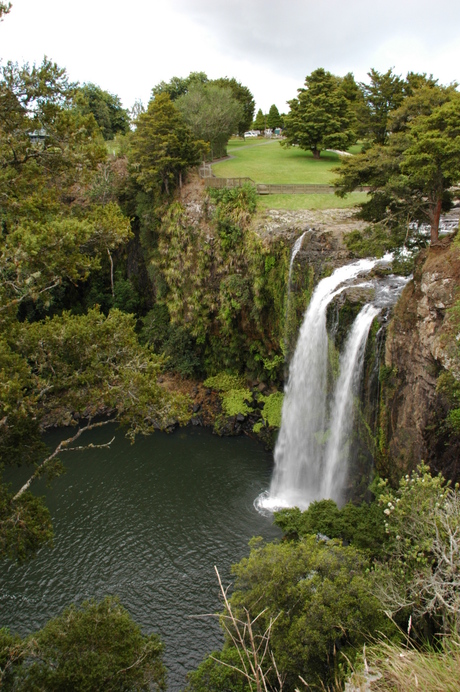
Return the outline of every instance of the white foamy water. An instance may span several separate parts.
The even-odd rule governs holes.
[[[292,360],[282,413],[282,423],[275,451],[275,470],[268,495],[258,500],[258,507],[270,510],[283,507],[296,506],[305,509],[314,499],[320,499],[324,472],[321,462],[323,455],[327,407],[326,391],[327,387],[328,340],[326,328],[326,310],[333,298],[346,288],[347,283],[361,274],[369,272],[378,261],[365,259],[335,270],[333,274],[319,283],[312,297],[301,328],[295,353]]]
[[[380,311],[394,304],[409,278],[393,276],[369,280],[356,284],[357,277],[368,274],[375,266],[389,264],[393,258],[390,253],[379,260],[365,259],[335,270],[333,274],[320,282],[316,288],[304,317],[291,365],[282,413],[282,423],[275,451],[275,467],[269,491],[262,494],[255,500],[255,506],[262,513],[271,512],[277,509],[296,506],[305,510],[312,501],[329,497],[340,502],[346,480],[349,457],[349,438],[353,429],[353,403],[358,391],[368,333],[373,320]],[[331,397],[327,397],[328,338],[326,327],[327,308],[331,301],[351,284],[356,287],[375,287],[375,297],[371,304],[366,305],[355,320],[340,360],[340,373]]]
[[[355,320],[346,342],[344,350],[340,359],[340,374],[336,384],[330,415],[330,433],[321,463],[323,468],[320,498],[329,498],[339,502],[343,499],[342,493],[347,477],[350,439],[353,430],[354,414],[354,399],[357,395],[362,373],[365,347],[370,327],[374,319],[381,310],[371,304],[366,304]]]

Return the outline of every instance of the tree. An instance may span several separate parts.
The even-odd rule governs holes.
[[[101,130],[105,140],[112,140],[117,133],[126,134],[129,130],[129,125],[130,121],[128,111],[122,107],[119,97],[112,94],[91,83],[87,83],[78,89],[75,97],[75,101],[80,112],[84,114],[92,113]]]
[[[265,130],[266,124],[266,119],[261,109],[259,109],[257,113],[256,117],[253,123],[253,129],[259,130],[263,132]]]
[[[356,134],[352,128],[353,116],[348,102],[340,86],[340,80],[322,68],[318,68],[305,79],[305,87],[298,90],[299,96],[289,102],[290,110],[285,119],[285,132],[286,138],[282,145],[288,147],[294,145],[306,150],[311,150],[315,159],[319,159],[321,150],[329,148],[342,150],[347,148],[356,140]]]
[[[19,492],[13,493],[5,484],[0,486],[0,555],[19,561],[32,557],[40,546],[53,540],[49,511],[28,489],[34,479],[45,472],[51,476],[62,469],[58,456],[72,448],[86,430],[116,422],[125,425],[129,435],[167,425],[180,409],[159,387],[155,379],[162,361],[137,343],[134,319],[117,310],[105,317],[96,309],[85,315],[64,314],[31,323],[17,312],[20,306],[40,304],[45,315],[59,286],[84,282],[91,272],[100,268],[102,259],[126,243],[131,236],[130,223],[114,201],[101,206],[93,202],[93,188],[107,153],[93,114],[83,115],[74,106],[74,85],[69,85],[65,71],[46,59],[41,66],[22,67],[9,63],[2,67],[0,83],[0,177],[1,188],[0,283],[0,455],[4,464],[35,464],[35,470]],[[54,450],[47,450],[41,440],[41,432],[54,423],[78,427]],[[97,423],[94,416],[109,415]]]
[[[391,134],[384,144],[375,144],[358,155],[342,161],[342,165],[338,170],[337,193],[342,196],[360,186],[370,186],[371,200],[363,205],[361,215],[368,220],[383,223],[392,234],[396,230],[396,244],[402,244],[410,232],[409,222],[429,222],[431,230],[431,242],[437,242],[439,230],[439,218],[442,210],[450,209],[452,197],[450,189],[460,178],[460,171],[458,166],[459,138],[459,94],[452,88],[445,88],[424,82],[420,88],[414,89],[397,110],[392,113],[387,126]]]
[[[240,105],[242,109],[242,114],[237,126],[237,133],[241,136],[249,129],[254,118],[255,104],[254,98],[249,88],[243,85],[234,78],[223,77],[212,81],[211,83],[219,87],[231,90],[233,97]]]
[[[269,128],[273,129],[278,128],[282,126],[282,120],[277,107],[274,103],[270,108],[267,117],[267,124]]]
[[[368,138],[377,144],[385,144],[389,135],[388,127],[389,117],[390,113],[401,105],[405,95],[404,91],[405,87],[404,81],[398,76],[393,74],[391,69],[382,74],[372,68],[368,74],[370,80],[370,84],[362,84],[362,86],[367,107],[365,117],[365,124]]]
[[[0,22],[2,19],[2,17],[10,12],[12,6],[10,2],[6,3],[4,2],[0,2]]]
[[[74,214],[84,203],[99,164],[103,162],[107,155],[105,146],[93,116],[80,114],[73,107],[75,85],[69,84],[65,71],[47,59],[39,66],[20,66],[10,62],[0,68],[0,153],[1,221],[4,230],[8,231],[25,218],[27,222],[49,220],[52,216]]]
[[[192,86],[208,84],[209,80],[205,72],[191,72],[188,77],[184,78],[174,76],[168,83],[162,81],[152,89],[152,99],[161,94],[167,93],[170,97],[171,101],[175,101],[180,97],[186,94]]]
[[[435,622],[440,619],[444,632],[460,633],[460,496],[458,488],[451,488],[441,475],[432,477],[426,465],[421,464],[413,473],[402,478],[396,491],[389,489],[386,482],[381,482],[379,501],[386,516],[386,531],[389,539],[386,545],[387,559],[376,572],[375,591],[385,608],[394,615],[403,612],[412,622],[423,638],[428,633],[422,622],[428,616]]]
[[[362,86],[355,82],[353,73],[349,72],[344,77],[339,79],[340,90],[347,100],[352,118],[351,125],[353,129],[358,137],[366,137],[367,133],[365,124],[367,119],[367,109]]]
[[[124,692],[143,690],[165,690],[166,671],[162,661],[163,647],[157,635],[145,636],[116,598],[107,597],[100,602],[86,601],[78,608],[72,605],[56,618],[48,622],[43,628],[22,641],[5,635],[1,641],[3,663],[0,681],[13,685],[6,688],[20,691],[33,690],[93,692],[117,690]]]
[[[451,187],[460,181],[460,99],[458,96],[450,101],[434,109],[430,115],[421,115],[414,120],[409,130],[408,145],[403,154],[401,162],[401,173],[406,177],[413,196],[418,199],[430,223],[431,243],[437,242],[439,233],[439,222],[446,194]]]
[[[187,93],[179,98],[176,102],[176,106],[183,115],[184,119],[191,129],[196,139],[209,142],[211,158],[220,158],[226,155],[226,146],[231,135],[236,132],[243,114],[242,106],[233,96],[231,89],[221,87],[212,83],[204,85],[192,85]]]
[[[270,632],[269,644],[276,666],[272,664],[267,676],[267,684],[279,690],[278,675],[283,682],[283,691],[292,692],[299,686],[299,674],[310,686],[321,685],[326,687],[345,672],[341,664],[349,656],[352,660],[370,632],[393,630],[391,624],[386,622],[377,600],[369,594],[370,583],[365,573],[369,563],[361,552],[352,547],[342,547],[337,541],[319,542],[314,535],[295,542],[271,543],[263,545],[254,538],[250,555],[233,568],[236,579],[234,592],[229,600],[234,619],[242,623],[250,623],[254,641],[259,642]],[[236,646],[232,637],[227,637],[222,653],[225,662],[236,658],[229,655]],[[239,634],[227,617],[226,621],[234,636]],[[189,687],[192,692],[200,692],[204,688],[198,685]],[[252,643],[246,626],[246,641],[250,651]],[[209,662],[205,673],[209,677],[212,669]],[[213,664],[216,670],[223,664],[217,661]]]
[[[186,124],[182,114],[175,106],[167,93],[159,93],[149,104],[147,111],[139,115],[136,129],[132,137],[131,160],[132,174],[135,180],[146,192],[168,193],[176,186],[180,186],[184,175],[189,167],[199,165],[201,154],[206,148],[203,142],[198,141],[193,135],[190,127]]]

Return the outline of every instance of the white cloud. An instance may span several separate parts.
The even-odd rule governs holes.
[[[409,70],[432,73],[444,84],[459,78],[460,50],[460,3],[438,0],[435,7],[427,0],[372,0],[351,0],[285,0],[283,4],[269,0],[132,0],[128,4],[119,0],[82,0],[78,3],[67,3],[60,0],[28,0],[13,0],[13,10],[0,25],[0,50],[2,59],[40,61],[45,53],[68,71],[71,80],[91,81],[120,96],[127,107],[139,96],[146,103],[154,85],[175,75],[185,76],[191,71],[204,71],[212,78],[225,75],[236,78],[252,90],[258,106],[266,112],[273,102],[282,112],[287,110],[286,101],[295,96],[306,75],[321,65],[339,75],[351,71],[362,81],[371,67],[385,72],[390,66],[403,76]]]

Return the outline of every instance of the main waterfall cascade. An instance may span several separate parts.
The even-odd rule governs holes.
[[[312,501],[327,498],[341,502],[347,475],[348,447],[353,425],[354,399],[357,395],[362,372],[365,347],[370,327],[374,319],[383,307],[393,304],[408,279],[393,276],[378,284],[367,282],[358,286],[374,286],[376,290],[375,299],[364,306],[354,322],[340,359],[340,373],[329,401],[327,395],[328,353],[328,337],[326,325],[327,309],[332,300],[361,275],[368,274],[377,264],[388,263],[389,257],[382,260],[365,259],[337,269],[317,285],[304,318],[291,364],[282,413],[282,422],[275,450],[275,468],[269,491],[256,498],[256,506],[263,511],[296,506],[305,510]]]

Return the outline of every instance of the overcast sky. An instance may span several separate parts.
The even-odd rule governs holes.
[[[210,78],[232,76],[251,89],[257,104],[265,113],[274,102],[282,113],[287,111],[286,101],[296,96],[307,74],[321,66],[338,75],[352,71],[358,81],[365,81],[370,67],[384,72],[390,67],[403,76],[410,70],[432,74],[444,84],[460,80],[460,2],[456,0],[287,0],[280,2],[269,0],[81,0],[77,2],[59,0],[12,0],[13,8],[0,25],[0,56],[3,61],[40,62],[45,54],[67,70],[71,80],[95,83],[121,98],[124,106],[131,107],[136,98],[148,103],[151,88],[162,80],[168,81],[172,76],[187,76],[190,71],[205,71]]]

